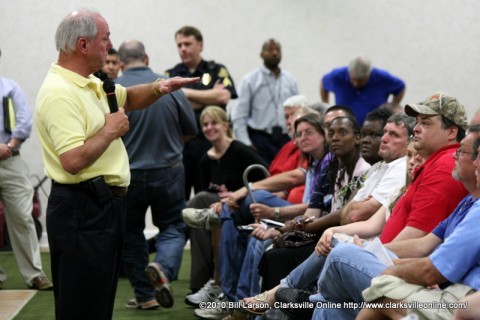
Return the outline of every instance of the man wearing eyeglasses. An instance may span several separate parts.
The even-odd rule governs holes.
[[[454,213],[433,230],[431,234],[421,239],[417,243],[407,242],[400,242],[390,248],[401,258],[413,256],[412,253],[418,252],[415,248],[423,248],[422,258],[412,259],[404,263],[398,263],[393,267],[385,269],[380,276],[373,279],[371,283],[371,287],[363,291],[364,298],[369,301],[384,303],[417,302],[418,307],[412,306],[407,309],[402,308],[394,309],[364,309],[356,319],[376,319],[380,317],[387,319],[397,319],[409,313],[414,313],[428,319],[451,319],[454,311],[453,305],[465,296],[469,296],[473,292],[480,289],[477,279],[480,274],[479,259],[480,246],[477,240],[478,230],[477,223],[480,212],[476,199],[480,196],[479,186],[473,173],[478,170],[477,152],[479,129],[475,124],[480,122],[480,113],[477,112],[473,120],[468,135],[464,138],[454,154],[455,166],[452,175],[456,180],[461,181],[470,193],[458,206]],[[428,303],[447,306],[438,308],[425,308]],[[467,319],[461,317],[454,319]],[[409,249],[405,250],[408,245]]]
[[[421,246],[415,242],[399,241],[424,237],[453,212],[462,198],[468,194],[463,184],[465,176],[460,170],[458,158],[456,166],[453,156],[456,149],[460,147],[458,142],[464,138],[468,126],[464,107],[453,97],[440,93],[436,93],[418,105],[406,105],[405,112],[418,120],[414,130],[414,147],[426,161],[416,171],[412,183],[405,194],[397,203],[380,236],[382,243],[391,243],[386,246],[400,258],[425,256],[428,252],[417,253]],[[346,301],[363,302],[362,291],[370,285],[370,279],[387,269],[373,257],[357,246],[341,245],[331,251],[320,274],[317,287],[319,295],[309,297],[312,302],[327,300],[333,302]],[[358,313],[358,309],[335,310],[331,309],[315,309],[313,319],[331,319],[353,317]],[[341,257],[347,257],[338,268],[335,262]],[[342,287],[326,284],[343,283],[351,283]],[[452,172],[459,177],[462,182],[453,179]],[[471,152],[462,146],[461,151]],[[337,282],[341,277],[342,281]]]

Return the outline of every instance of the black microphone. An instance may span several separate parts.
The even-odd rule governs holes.
[[[103,89],[105,92],[107,97],[108,103],[110,110],[111,113],[114,113],[118,111],[118,106],[115,93],[115,84],[113,80],[107,78],[103,83]]]

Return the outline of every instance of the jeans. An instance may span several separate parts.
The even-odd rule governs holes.
[[[246,254],[242,266],[242,271],[239,276],[236,296],[236,300],[240,301],[244,298],[254,296],[260,293],[260,277],[258,267],[263,254],[268,246],[272,243],[272,240],[264,240],[266,241],[259,240],[253,237],[249,237]]]
[[[184,224],[182,219],[181,212],[185,207],[184,183],[184,166],[180,163],[168,168],[144,170],[131,170],[131,182],[127,195],[127,211],[125,244],[123,250],[123,259],[126,272],[134,291],[136,299],[141,302],[145,302],[154,298],[154,288],[145,275],[145,269],[149,260],[148,248],[144,234],[145,224],[145,216],[148,208],[151,207],[152,222],[160,231],[156,238],[156,255],[154,261],[160,264],[163,271],[169,280],[173,280],[177,278],[182,258],[183,250],[185,243]]]
[[[220,265],[219,269],[223,293],[232,301],[236,301],[237,293],[237,287],[240,275],[244,273],[256,273],[257,279],[259,279],[257,267],[259,263],[253,268],[248,265],[248,270],[243,269],[242,267],[247,251],[248,235],[239,233],[233,220],[232,216],[236,214],[251,215],[249,207],[250,203],[250,197],[247,197],[240,202],[240,213],[231,211],[225,204],[220,215],[222,221],[222,225],[219,261]],[[272,207],[283,207],[291,204],[287,201],[279,198],[267,191],[258,190],[254,192],[255,201]],[[251,254],[258,253],[258,251],[252,250]],[[261,254],[257,260],[260,260]]]
[[[319,272],[323,269],[325,262],[327,258],[322,255],[318,256],[314,251],[307,259],[296,268],[290,272],[290,273],[286,278],[282,279],[280,283],[282,287],[287,287],[299,289],[304,289],[311,286],[316,283],[318,278]]]
[[[309,297],[311,302],[332,302],[336,303],[353,302],[363,302],[362,291],[369,287],[372,279],[382,273],[387,267],[377,259],[375,255],[355,245],[340,243],[329,254],[320,273],[317,285],[318,293]],[[354,319],[361,309],[345,308],[338,309],[316,308],[312,319]]]

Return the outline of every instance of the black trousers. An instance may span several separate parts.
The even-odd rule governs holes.
[[[51,263],[55,302],[55,312],[57,320],[111,320],[118,279],[121,254],[125,229],[125,197],[114,197],[103,206],[99,206],[94,200],[90,191],[74,186],[52,184],[52,189],[48,200],[47,215],[48,238],[51,255]]]
[[[276,248],[266,251],[263,255],[259,264],[259,273],[263,278],[261,291],[270,290],[279,284],[281,279],[285,278],[289,273],[309,257],[314,250],[317,243],[315,240],[313,243],[301,247],[291,248]]]

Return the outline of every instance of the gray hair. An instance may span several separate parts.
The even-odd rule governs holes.
[[[407,115],[403,112],[399,112],[401,113],[396,113],[392,115],[387,119],[387,123],[394,123],[397,125],[403,124],[407,131],[407,135],[408,139],[414,134],[413,130],[416,124],[416,119]]]
[[[470,125],[468,130],[470,131],[468,132],[480,132],[480,124],[476,124],[474,125]],[[480,115],[480,109],[478,110],[474,113],[473,119],[474,118],[478,115]]]
[[[318,112],[323,115],[324,115],[329,106],[328,104],[321,102],[313,102],[308,105],[308,107]]]
[[[120,61],[127,65],[133,62],[138,61],[145,62],[146,57],[147,57],[145,49],[143,43],[137,40],[125,40],[120,46],[118,52]]]
[[[306,96],[302,95],[295,95],[286,99],[283,103],[284,108],[289,107],[296,107],[300,106],[301,107],[305,107],[309,105],[310,104],[309,100]]]
[[[92,41],[97,34],[97,19],[101,14],[90,9],[79,9],[69,14],[60,22],[55,35],[56,51],[63,51],[66,53],[71,53],[76,51],[76,44],[79,37],[86,37]]]
[[[369,77],[371,70],[372,67],[370,59],[368,57],[361,55],[362,56],[358,56],[351,60],[348,66],[348,70],[352,77],[357,78],[364,78]]]

